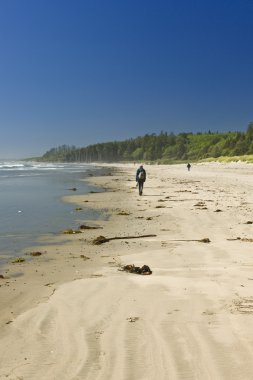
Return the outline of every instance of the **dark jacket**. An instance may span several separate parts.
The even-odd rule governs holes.
[[[142,181],[145,182],[146,180],[146,172],[144,168],[139,167],[137,170],[136,175],[136,182]],[[144,178],[142,179],[139,178],[139,175],[142,171],[144,174]]]

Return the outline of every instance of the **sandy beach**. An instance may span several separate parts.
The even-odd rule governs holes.
[[[24,262],[10,263],[1,271],[0,286],[0,379],[17,380],[183,380],[197,379],[202,380],[251,380],[253,376],[253,220],[252,208],[253,165],[238,163],[224,164],[211,163],[193,165],[189,173],[184,165],[145,166],[147,175],[143,196],[139,196],[135,184],[136,165],[110,165],[110,174],[99,177],[90,177],[88,181],[107,191],[65,197],[65,201],[73,203],[73,208],[92,208],[101,212],[101,219],[85,223],[98,229],[84,229],[78,234],[64,234],[42,241],[35,251],[40,251],[40,256],[29,256],[34,247],[27,248],[20,256],[25,258]],[[123,271],[122,267],[129,264],[137,266],[148,265],[152,271],[152,275],[140,275]],[[94,245],[93,240],[101,235],[107,238],[119,237],[99,245]],[[139,237],[143,235],[156,235],[151,237]]]

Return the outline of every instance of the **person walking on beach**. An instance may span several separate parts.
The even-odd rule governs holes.
[[[188,163],[187,166],[188,171],[190,171],[191,165],[192,164]]]
[[[142,195],[143,191],[143,187],[144,183],[146,180],[146,172],[144,168],[143,169],[143,165],[139,165],[141,166],[137,169],[136,176],[136,181],[138,185],[139,191],[139,195]]]

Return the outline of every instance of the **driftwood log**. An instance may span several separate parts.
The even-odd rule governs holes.
[[[211,242],[209,238],[205,238],[201,239],[172,239],[168,241],[179,241],[194,242],[209,243]]]
[[[100,229],[103,227],[93,226],[88,226],[83,224],[79,226],[79,229],[85,230],[96,229]]]
[[[144,238],[151,237],[155,237],[158,235],[152,234],[148,234],[150,235],[146,235],[128,236],[121,236],[123,237],[117,236],[115,237],[107,238],[103,236],[99,236],[93,240],[93,244],[96,245],[100,245],[104,243],[108,242],[112,240],[132,239]]]

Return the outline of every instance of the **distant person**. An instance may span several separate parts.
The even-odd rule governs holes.
[[[191,168],[191,164],[189,163],[188,162],[187,167],[187,168],[189,172]]]
[[[136,176],[136,181],[138,185],[139,191],[139,195],[142,195],[143,191],[143,187],[144,183],[146,180],[146,172],[144,168],[143,169],[143,165],[139,165],[141,166],[137,169]]]

